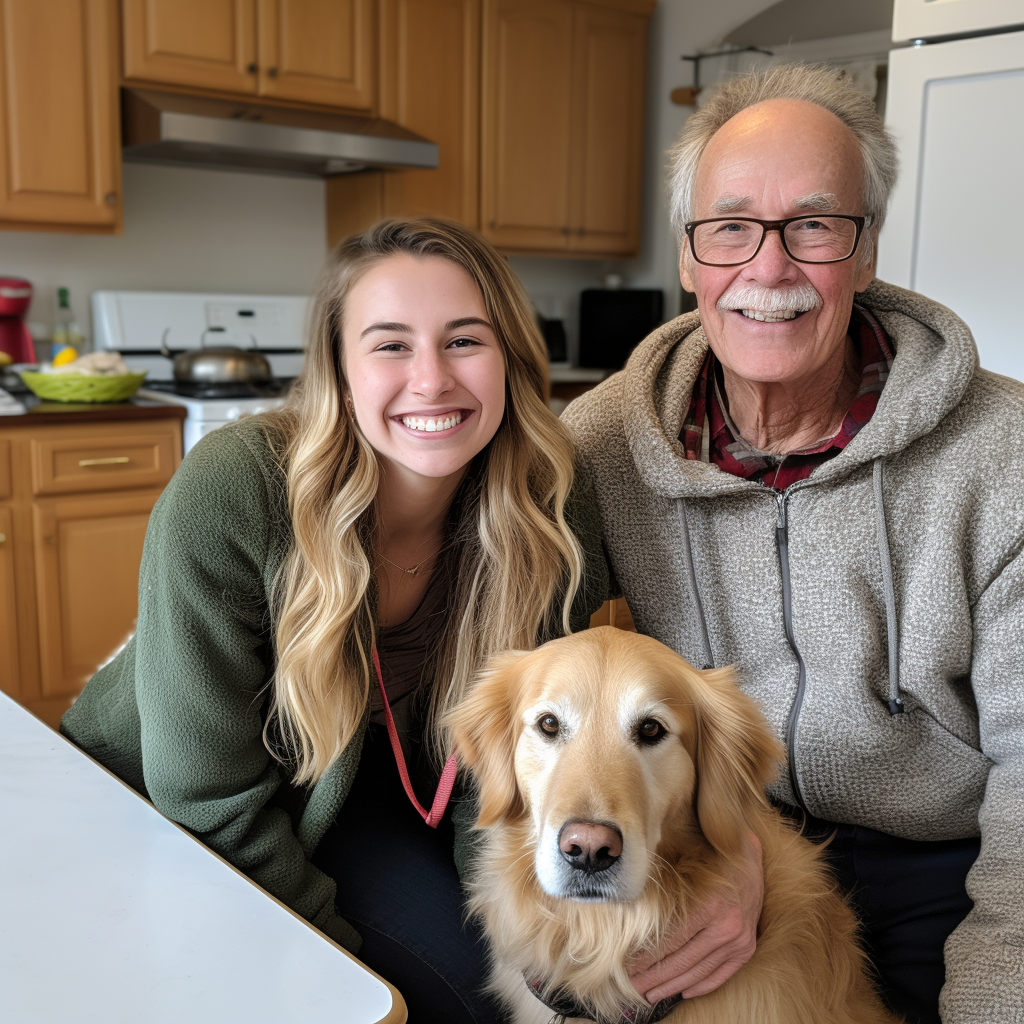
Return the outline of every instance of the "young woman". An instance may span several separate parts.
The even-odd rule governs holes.
[[[578,518],[592,503],[575,498],[571,441],[545,403],[546,353],[520,286],[500,256],[476,234],[452,222],[388,221],[341,244],[329,262],[317,293],[305,368],[283,411],[216,431],[191,451],[153,512],[143,557],[137,634],[123,652],[95,676],[62,722],[62,731],[222,855],[398,986],[417,1021],[486,1021],[497,1015],[478,992],[484,975],[478,937],[462,925],[461,894],[454,863],[465,851],[448,814],[436,830],[426,824],[404,792],[396,762],[406,762],[416,797],[429,807],[450,747],[440,722],[489,653],[585,625],[608,585],[596,527]],[[383,688],[393,717],[396,749],[388,739]]]

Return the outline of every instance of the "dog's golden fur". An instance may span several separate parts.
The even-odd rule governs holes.
[[[449,721],[463,764],[470,767],[477,786],[482,843],[471,882],[471,909],[483,921],[493,958],[492,989],[512,1007],[517,1024],[549,1021],[553,1013],[528,990],[523,976],[571,994],[596,1018],[618,1019],[624,1007],[645,1006],[628,980],[629,965],[645,950],[656,948],[674,921],[700,905],[740,859],[751,830],[762,844],[765,891],[756,952],[749,962],[715,992],[677,1005],[666,1020],[688,1024],[895,1024],[869,982],[852,912],[837,894],[819,848],[799,836],[767,802],[763,790],[777,770],[782,751],[753,702],[740,691],[730,670],[697,671],[666,647],[649,638],[605,627],[551,642],[533,652],[496,657]],[[564,898],[559,887],[575,885],[587,873],[568,869],[549,846],[566,821],[602,822],[622,833],[622,856],[602,898]],[[642,739],[639,721],[655,720],[668,731],[658,740]],[[537,724],[545,715],[557,718],[558,734],[549,736]]]

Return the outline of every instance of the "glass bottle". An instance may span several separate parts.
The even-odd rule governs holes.
[[[84,340],[80,329],[74,318],[69,299],[69,289],[65,287],[58,287],[57,292],[58,303],[51,343],[51,363],[63,351],[67,349],[72,350],[61,357],[60,363],[69,362],[80,354]]]

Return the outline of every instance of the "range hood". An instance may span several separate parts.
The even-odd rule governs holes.
[[[239,101],[229,101],[146,90],[122,90],[123,157],[126,161],[198,166],[278,174],[323,177],[373,168],[436,168],[439,146],[385,119],[320,113]]]

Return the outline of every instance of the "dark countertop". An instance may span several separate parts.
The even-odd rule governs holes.
[[[31,394],[18,394],[13,396],[28,409],[24,415],[0,416],[0,429],[6,426],[53,424],[68,424],[103,421],[159,419],[173,418],[183,420],[188,412],[184,406],[168,404],[140,398],[132,398],[122,402],[110,403],[67,403],[42,400]]]

